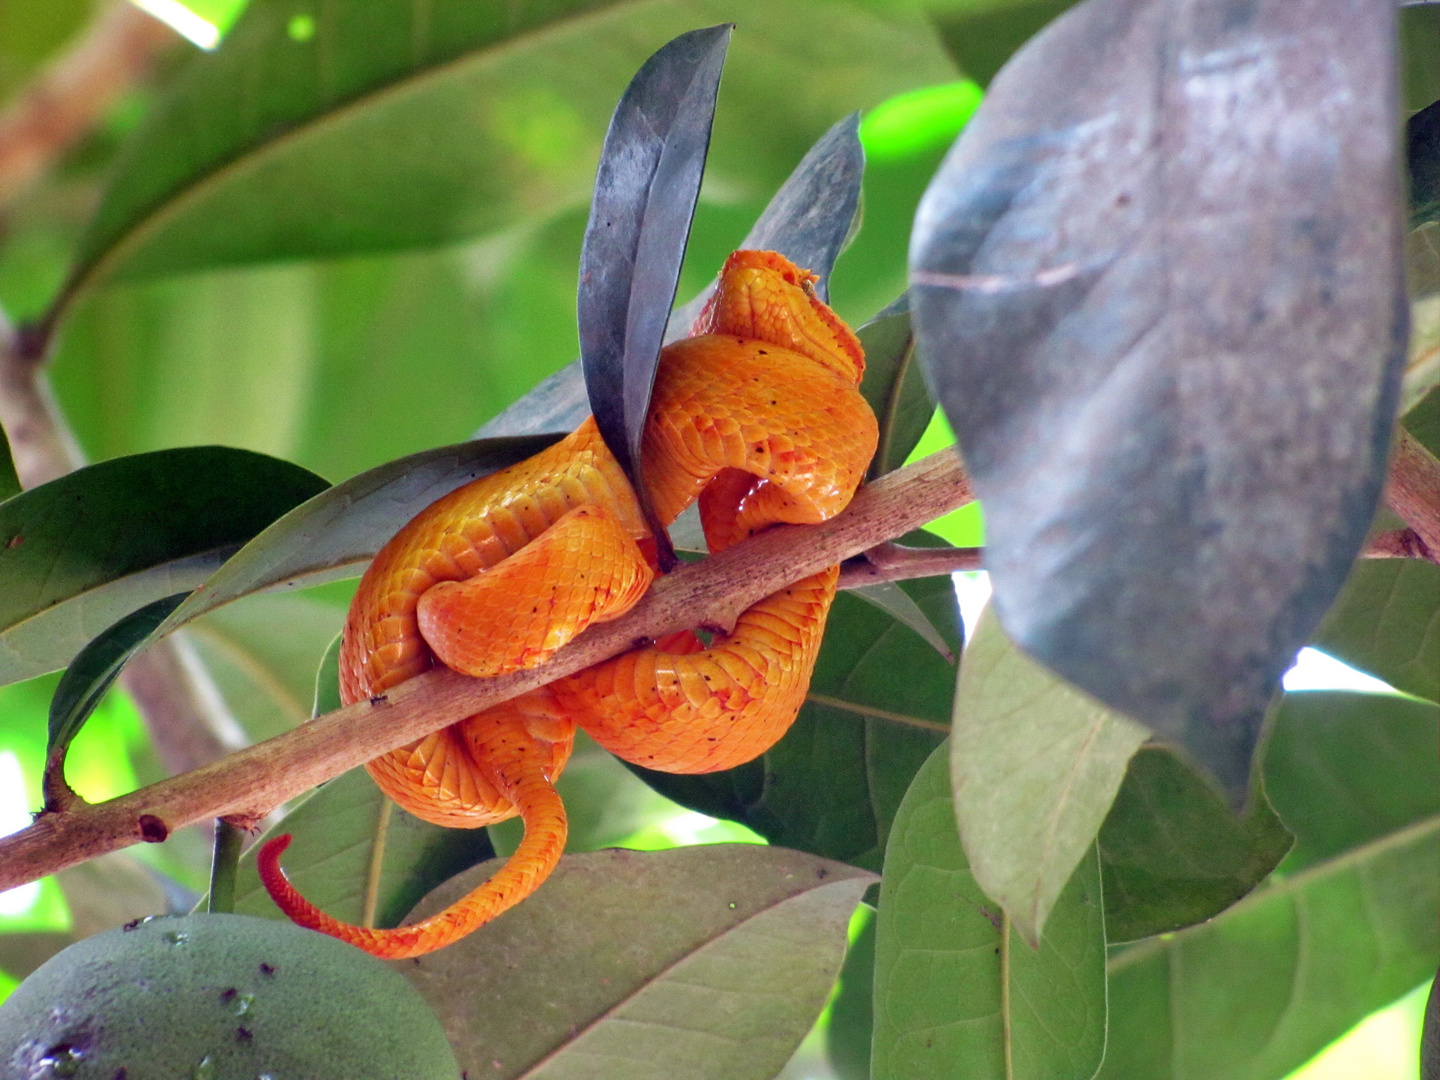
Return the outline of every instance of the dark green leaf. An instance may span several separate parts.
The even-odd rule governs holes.
[[[1407,122],[1406,131],[1410,197],[1410,227],[1414,229],[1430,222],[1440,221],[1440,100],[1411,116]]]
[[[878,1080],[1089,1080],[1101,1062],[1106,1040],[1105,945],[1099,864],[1093,853],[1082,861],[1055,906],[1038,950],[1021,942],[997,903],[986,896],[970,873],[957,835],[949,779],[949,749],[941,746],[922,767],[899,809],[886,853],[877,923],[873,1076]]]
[[[228,556],[277,518],[327,486],[321,478],[297,466],[264,455],[220,447],[197,447],[138,455],[86,467],[0,504],[0,682],[11,682],[65,666],[93,636],[149,602],[200,586]]]
[[[1249,893],[1277,865],[1290,848],[1293,839],[1261,792],[1243,817],[1236,817],[1212,785],[1170,750],[1143,746],[1131,760],[1127,773],[1098,837],[1105,892],[1107,938],[1111,943],[1129,941],[1190,926],[1212,917]]]
[[[932,16],[945,43],[960,69],[969,77],[984,86],[990,82],[1012,54],[1053,19],[1075,4],[1077,0],[1006,0],[1000,3],[977,4],[970,0],[939,0],[931,4]]]
[[[1406,559],[1358,559],[1342,591],[1313,639],[1314,646],[1402,691],[1433,701],[1440,700],[1440,567],[1426,561]]]
[[[1261,888],[1209,922],[1126,948],[1110,961],[1110,1036],[1099,1080],[1272,1080],[1289,1073],[1372,1011],[1392,1001],[1435,971],[1440,953],[1433,898],[1440,892],[1440,818],[1432,817]]]
[[[1367,1015],[1427,978],[1440,960],[1440,931],[1435,921],[1434,898],[1440,890],[1440,792],[1436,779],[1440,726],[1434,706],[1381,696],[1333,692],[1290,693],[1279,711],[1265,760],[1266,787],[1277,810],[1296,834],[1296,847],[1286,871],[1208,922],[1133,946],[1111,958],[1111,1032],[1103,1080],[1273,1080],[1289,1072]]]
[[[1004,909],[1016,932],[1032,946],[1040,939],[1049,914],[1082,860],[1093,857],[1096,836],[1125,775],[1127,764],[1148,735],[1144,728],[1059,679],[1011,644],[987,605],[965,654],[956,691],[950,741],[955,810],[969,868],[981,889]]]
[[[580,263],[578,314],[582,364],[589,402],[602,438],[631,481],[660,548],[660,567],[668,570],[676,561],[661,522],[655,517],[641,473],[641,443],[660,352],[672,308],[707,155],[719,83],[732,24],[682,34],[650,57],[631,81],[616,108],[603,147]]]
[[[875,911],[863,905],[857,912],[856,919],[860,921],[859,933],[854,933],[856,924],[852,922],[852,937],[830,1009],[830,1018],[826,1030],[826,1052],[828,1060],[839,1080],[869,1080],[872,1044],[876,925]]]
[[[7,435],[4,430],[0,428],[0,502],[20,493],[22,489],[14,463]]]
[[[867,480],[872,480],[902,466],[921,438],[934,413],[934,405],[925,387],[920,367],[915,361],[914,339],[910,321],[907,296],[903,295],[858,330],[866,358],[866,371],[860,388],[879,422],[879,442],[875,456],[867,473]]]
[[[926,194],[912,240],[911,306],[922,360],[957,435],[987,522],[986,556],[999,617],[1018,645],[1092,695],[1186,748],[1243,803],[1263,715],[1293,657],[1319,623],[1360,549],[1381,492],[1406,343],[1395,111],[1395,5],[1354,0],[1268,0],[1177,8],[1163,0],[1093,0],[1068,12],[1020,51],[999,75]],[[1314,79],[1315,56],[1327,57],[1326,78]],[[1221,58],[1255,57],[1239,67]]]
[[[1265,756],[1266,786],[1275,809],[1296,836],[1296,845],[1282,869],[1292,872],[1389,835],[1440,813],[1440,717],[1434,704],[1389,695],[1314,691],[1287,694],[1277,715]]]
[[[476,441],[427,451],[391,462],[337,484],[281,517],[230,558],[208,581],[205,589],[180,606],[159,630],[162,635],[223,604],[280,585],[311,585],[341,577],[357,575],[381,547],[414,515],[443,495],[472,480],[525,459],[555,442],[559,436],[546,435]]]
[[[657,791],[699,812],[740,822],[775,843],[878,870],[893,816],[914,774],[948,730],[955,668],[921,644],[914,632],[875,607],[842,593],[835,600],[805,705],[788,733],[760,759],[726,772],[686,777],[635,769]],[[960,650],[961,630],[953,588],[947,577],[901,583],[957,655]]]
[[[182,592],[150,603],[128,615],[96,637],[80,651],[66,669],[51,700],[48,723],[47,770],[63,768],[63,759],[69,745],[130,658],[153,631],[189,594]]]
[[[641,848],[676,846],[663,828],[655,829],[656,823],[683,813],[683,809],[650,787],[616,758],[579,730],[571,758],[555,785],[564,803],[568,819],[567,852],[587,852],[623,846]],[[511,855],[518,847],[525,831],[518,817],[487,827],[497,855]]]
[[[857,586],[848,590],[853,595],[873,605],[916,632],[948,663],[954,664],[955,657],[939,631],[909,595],[895,581],[881,581],[873,584]]]
[[[628,1080],[684,1076],[700,1080],[769,1080],[778,1073],[819,1014],[841,964],[850,914],[874,876],[802,853],[752,845],[716,845],[651,852],[612,851],[566,856],[541,889],[515,908],[444,951],[396,965],[439,1015],[463,1068],[473,1080],[545,1075]],[[431,914],[477,885],[497,868],[487,863],[444,885],[417,908],[416,916]]]

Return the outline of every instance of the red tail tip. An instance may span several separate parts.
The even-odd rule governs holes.
[[[282,872],[279,863],[280,857],[291,844],[292,834],[283,834],[269,840],[262,845],[257,856],[257,869],[262,880],[269,886],[268,879],[281,876]]]

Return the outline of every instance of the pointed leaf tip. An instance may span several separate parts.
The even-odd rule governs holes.
[[[654,517],[640,472],[640,441],[658,359],[674,299],[706,159],[720,76],[732,26],[725,24],[683,34],[660,49],[641,67],[616,106],[601,154],[591,211],[582,247],[577,308],[583,369],[591,408],[602,436],[632,481],[662,549],[662,563],[675,561],[664,532]]]

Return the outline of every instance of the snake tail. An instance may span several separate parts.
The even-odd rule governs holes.
[[[279,862],[292,839],[287,833],[264,843],[256,860],[261,880],[276,905],[295,923],[345,941],[381,959],[402,959],[419,956],[449,945],[488,922],[534,892],[556,866],[565,847],[568,827],[563,803],[546,773],[546,757],[516,724],[484,723],[480,731],[466,730],[467,742],[483,745],[493,758],[509,758],[496,771],[498,784],[518,811],[526,828],[521,843],[505,865],[481,885],[440,912],[417,923],[390,929],[365,928],[331,917],[307,900],[286,878]],[[467,722],[467,727],[478,727],[488,718],[483,713]]]

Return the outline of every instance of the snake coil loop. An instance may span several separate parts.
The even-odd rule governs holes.
[[[763,754],[793,723],[808,687],[839,571],[831,566],[759,601],[707,646],[691,631],[611,659],[485,711],[368,763],[367,769],[385,793],[414,815],[443,826],[477,827],[520,815],[525,839],[504,867],[476,890],[424,922],[392,929],[359,928],[324,915],[290,886],[278,863],[290,837],[269,840],[259,855],[260,876],[274,901],[291,919],[388,959],[421,955],[455,941],[533,892],[557,864],[567,839],[565,809],[553,786],[570,755],[577,725],[618,757],[662,772],[701,773],[730,768]],[[633,492],[590,419],[563,441],[520,464],[474,481],[425,508],[381,550],[360,583],[347,620],[340,658],[341,695],[346,705],[381,692],[439,663],[469,675],[490,676],[538,665],[589,625],[618,617],[640,599],[654,577],[653,544]],[[643,437],[644,472],[655,509],[667,525],[697,498],[709,547],[719,551],[776,523],[818,523],[847,506],[876,448],[877,424],[858,387],[865,365],[858,338],[812,291],[816,277],[773,252],[737,251],[725,262],[717,290],[688,337],[663,351]]]

